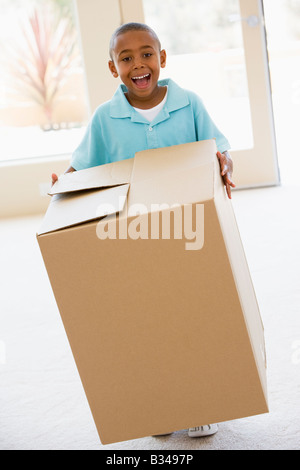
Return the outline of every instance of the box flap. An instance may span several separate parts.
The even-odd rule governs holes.
[[[158,178],[156,176],[166,176],[173,172],[178,172],[189,169],[194,168],[210,163],[212,163],[215,158],[217,151],[216,143],[214,139],[209,140],[184,144],[162,148],[142,151],[135,154],[134,162],[131,181],[134,183],[148,179]]]
[[[40,235],[79,224],[85,222],[101,218],[105,216],[120,212],[124,209],[129,188],[129,184],[127,184],[106,189],[85,191],[84,193],[80,192],[68,194],[55,195],[52,199],[45,216],[38,234]]]
[[[138,210],[142,204],[148,212],[160,210],[159,207],[162,208],[168,206],[191,204],[195,202],[199,203],[203,203],[214,198],[214,175],[215,167],[213,161],[204,165],[194,168],[189,168],[172,172],[172,177],[167,178],[163,174],[146,180],[133,183],[131,189],[128,199],[128,207],[132,208],[136,203]]]
[[[106,188],[128,183],[130,182],[133,164],[133,159],[128,159],[120,161],[81,170],[61,175],[58,180],[53,186],[48,194],[53,195],[98,188]]]
[[[136,153],[135,158],[116,162],[70,173],[61,176],[50,192],[53,197],[40,230],[39,235],[75,225],[119,212],[123,210],[128,192],[130,181],[131,187],[128,205],[137,204],[145,204],[146,210],[151,211],[151,205],[160,202],[170,204],[186,204],[208,200],[214,198],[214,167],[217,161],[215,139],[204,141],[196,142],[158,149],[147,150]]]
[[[138,152],[135,157],[132,178],[131,189],[128,202],[129,207],[135,204],[144,204],[149,212],[158,204],[166,204],[170,205],[179,204],[190,204],[194,202],[203,202],[214,198],[214,175],[216,168],[217,161],[215,140],[210,140],[180,145],[158,149],[154,149]]]

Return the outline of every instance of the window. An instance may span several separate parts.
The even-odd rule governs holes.
[[[70,155],[81,141],[89,115],[101,103],[111,98],[117,86],[108,69],[108,44],[112,33],[122,22],[135,21],[147,22],[157,31],[168,54],[167,68],[162,70],[162,78],[167,75],[183,86],[192,89],[201,96],[214,120],[231,142],[231,151],[235,167],[235,182],[240,187],[264,186],[278,184],[279,179],[271,100],[269,75],[262,4],[263,0],[171,0],[88,0],[0,0],[0,164],[1,170],[0,203],[0,217],[41,212],[46,211],[49,201],[46,195],[52,171],[60,175],[70,164]],[[80,24],[81,46],[84,54],[85,70],[83,75],[80,53],[77,64],[69,70],[63,85],[56,97],[54,115],[64,114],[62,119],[55,118],[53,126],[43,127],[43,122],[31,120],[34,108],[41,113],[41,106],[20,92],[12,89],[12,79],[8,69],[7,50],[18,39],[24,42],[16,15],[24,19],[33,8],[44,6],[55,10],[62,17],[71,18],[73,29],[77,30],[74,15]],[[294,100],[298,100],[298,89],[295,83]],[[77,5],[76,17],[73,10],[73,3]],[[290,0],[295,6],[299,0]],[[85,96],[85,87],[88,91],[88,100]],[[40,156],[48,156],[53,158],[36,158]]]
[[[0,160],[5,161],[35,157],[58,155],[71,153],[82,137],[88,117],[88,112],[83,69],[72,0],[1,0],[0,11]]]
[[[264,5],[272,85],[273,102],[278,148],[281,172],[283,181],[288,181],[294,184],[299,184],[299,171],[300,167],[299,160],[298,142],[299,126],[300,104],[300,31],[299,27],[300,19],[300,0],[264,0]]]
[[[245,63],[243,38],[240,17],[239,0],[233,0],[163,0],[143,0],[146,21],[157,33],[167,53],[167,68],[162,71],[161,78],[169,76],[185,88],[195,91],[203,100],[214,120],[222,132],[226,135],[234,150],[253,147],[253,142],[250,107],[248,93],[247,73]]]

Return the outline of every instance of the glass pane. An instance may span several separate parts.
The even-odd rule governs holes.
[[[245,63],[239,5],[239,0],[143,0],[145,16],[145,22],[157,32],[163,47],[167,52],[168,60],[166,69],[162,69],[161,78],[171,78],[180,85],[197,93],[202,99],[215,122],[231,143],[231,147],[235,150],[253,147],[253,140],[247,78]]]
[[[264,0],[264,5],[272,86],[273,102],[274,113],[281,177],[283,182],[291,182],[299,184],[299,177],[300,163],[298,146],[300,102],[300,0]]]
[[[73,0],[1,0],[0,7],[0,161],[23,158],[67,154],[73,151],[76,143],[80,141],[88,118],[88,114],[83,71],[74,16]]]

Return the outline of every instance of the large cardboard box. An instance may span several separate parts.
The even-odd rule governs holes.
[[[38,235],[38,240],[56,300],[101,441],[105,444],[173,431],[210,423],[225,421],[268,412],[264,334],[258,306],[232,206],[224,191],[214,140],[210,140],[161,149],[138,152],[134,158],[62,176],[53,188],[53,197]]]

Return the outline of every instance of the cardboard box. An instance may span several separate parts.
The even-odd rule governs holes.
[[[226,196],[220,173],[215,141],[211,140],[136,153],[135,158],[62,176],[53,188],[53,197],[37,237],[57,303],[102,444],[133,439],[206,424],[225,421],[268,412],[264,336],[259,310],[231,202]]]

